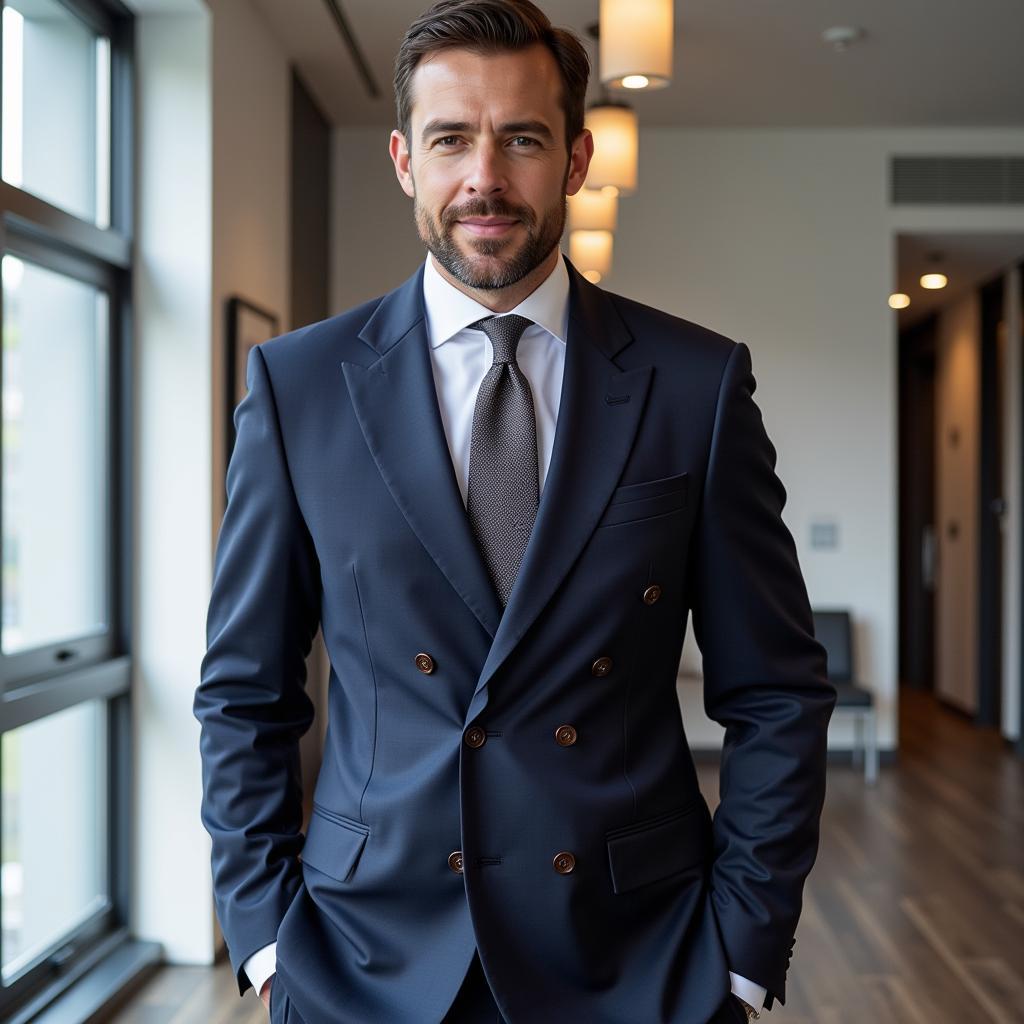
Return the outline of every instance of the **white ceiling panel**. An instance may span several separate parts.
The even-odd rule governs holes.
[[[646,124],[713,127],[994,126],[1024,126],[1024,1],[1016,0],[872,0],[676,0],[675,78],[667,90],[625,94]],[[332,123],[392,127],[394,119],[391,79],[395,52],[409,22],[429,5],[421,0],[337,0],[367,60],[382,95],[370,98],[325,0],[251,0],[267,18]],[[540,4],[556,24],[571,28],[586,40],[596,66],[596,49],[585,28],[597,20],[598,0],[554,0]],[[863,39],[841,53],[821,40],[823,31],[839,24],[862,29]],[[591,101],[599,95],[592,84]]]

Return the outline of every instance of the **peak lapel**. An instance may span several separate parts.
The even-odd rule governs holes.
[[[459,490],[443,426],[432,371],[423,298],[421,268],[401,286],[385,296],[359,335],[377,354],[370,364],[341,363],[355,413],[370,451],[395,502],[429,554],[489,634],[495,635],[503,611],[477,546]]]
[[[653,367],[647,366],[623,371],[612,358],[633,340],[605,293],[590,283],[566,260],[570,277],[569,324],[563,380],[551,460],[531,538],[474,693],[466,721],[481,713],[487,701],[486,686],[560,585],[592,533],[623,470],[641,421]]]

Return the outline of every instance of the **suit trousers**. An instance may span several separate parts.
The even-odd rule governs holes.
[[[475,952],[465,978],[441,1024],[505,1024],[505,1018],[501,1015],[487,982],[477,953]],[[746,1014],[737,998],[730,993],[707,1024],[746,1024]]]
[[[486,980],[478,954],[475,952],[464,979],[451,1005],[440,1024],[507,1024],[499,1010]],[[275,980],[271,988],[270,1024],[303,1024],[281,984]],[[746,1024],[746,1016],[737,999],[729,993],[708,1024]],[[280,1005],[284,999],[286,1006]]]
[[[478,953],[475,951],[462,984],[451,1006],[442,1020],[441,1024],[505,1024],[505,1020],[500,1012],[487,982]]]

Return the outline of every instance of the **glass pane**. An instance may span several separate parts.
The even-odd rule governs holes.
[[[6,654],[102,631],[107,625],[107,395],[108,295],[97,288],[7,254],[2,261],[3,310],[2,407],[2,615],[0,647]]]
[[[97,35],[56,0],[7,0],[3,8],[2,155],[3,179],[104,228],[109,226],[110,170],[110,39]]]
[[[2,735],[2,842],[0,876],[0,910],[2,914],[2,976],[5,984],[74,928],[109,903],[107,880],[107,750],[106,705],[93,699]]]

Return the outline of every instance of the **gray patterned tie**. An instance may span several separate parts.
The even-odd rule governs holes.
[[[516,360],[516,350],[522,334],[534,321],[515,314],[485,317],[469,326],[484,331],[493,343],[494,361],[481,382],[475,406],[471,440],[467,503],[469,519],[501,603],[504,608],[517,575],[537,515],[539,487],[535,413],[530,385]]]

